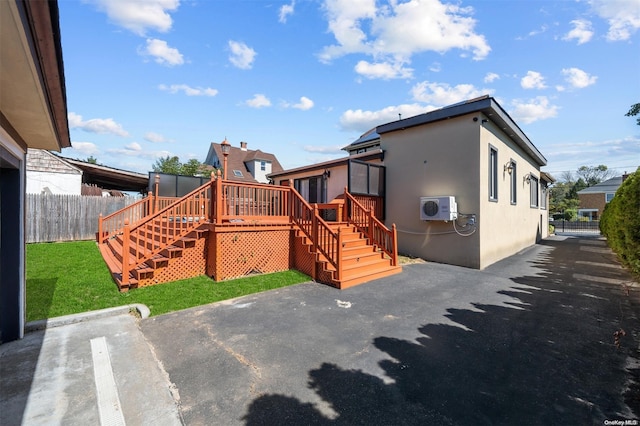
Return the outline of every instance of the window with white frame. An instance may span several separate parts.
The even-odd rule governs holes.
[[[613,198],[615,194],[616,193],[605,193],[605,199],[606,203],[610,202]]]
[[[266,171],[266,161],[261,161],[260,164],[260,170],[262,171]]]
[[[489,148],[489,201],[498,201],[498,152],[496,148],[490,145]]]
[[[538,178],[530,174],[528,177],[529,178],[530,192],[530,206],[535,208],[539,207],[539,182]]]
[[[540,186],[540,208],[546,210],[547,208],[547,199],[548,189],[547,184],[543,182]]]

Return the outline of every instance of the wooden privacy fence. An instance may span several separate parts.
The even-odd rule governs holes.
[[[98,231],[98,221],[100,214],[106,216],[136,202],[134,197],[113,197],[43,194],[26,194],[26,214],[25,235],[27,243],[84,240],[95,239]]]

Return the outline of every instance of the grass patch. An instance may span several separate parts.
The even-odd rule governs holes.
[[[190,279],[131,290],[125,294],[119,292],[102,258],[96,243],[92,241],[28,244],[26,253],[27,321],[31,321],[136,303],[148,305],[152,315],[157,315],[272,289],[309,281],[309,277],[295,270],[248,277],[221,282],[216,282],[204,275]]]

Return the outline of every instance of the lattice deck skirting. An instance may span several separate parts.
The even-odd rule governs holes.
[[[265,229],[255,228],[219,226],[212,225],[209,234],[207,264],[206,273],[216,281],[220,281],[255,274],[277,272],[291,269],[291,245],[292,231],[290,225],[272,226]]]

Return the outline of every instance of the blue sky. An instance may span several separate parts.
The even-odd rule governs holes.
[[[562,172],[602,164],[621,173],[640,167],[640,128],[632,117],[624,117],[632,104],[640,102],[640,0],[515,1],[361,0],[200,0],[196,1],[164,0],[59,0],[60,18],[72,148],[63,149],[62,156],[83,159],[93,155],[103,165],[146,173],[160,156],[177,155],[184,163],[192,157],[204,162],[210,143],[226,139],[235,147],[245,140],[250,148],[275,154],[286,169],[345,156],[340,149],[374,126],[425,112],[485,94],[493,95],[549,161],[544,169],[558,178]]]

